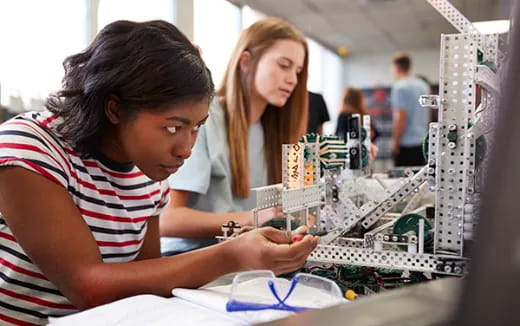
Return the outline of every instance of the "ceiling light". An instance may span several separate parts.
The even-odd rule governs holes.
[[[349,50],[346,46],[342,45],[337,48],[337,52],[340,56],[344,56],[343,57],[348,55],[349,51]]]

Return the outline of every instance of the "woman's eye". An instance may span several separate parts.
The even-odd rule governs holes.
[[[202,125],[197,125],[193,127],[192,131],[194,132],[198,132],[201,126]]]
[[[178,131],[179,128],[180,130],[180,127],[176,126],[169,126],[171,127],[166,127],[166,129],[167,129],[169,133],[174,134]]]

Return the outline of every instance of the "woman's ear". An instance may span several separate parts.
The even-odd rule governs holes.
[[[247,50],[241,53],[239,60],[239,65],[242,72],[246,73],[250,71],[251,67],[250,67],[252,59],[251,57],[251,53]]]
[[[105,106],[105,113],[109,120],[112,124],[117,124],[121,122],[121,113],[119,107],[118,102],[116,98],[111,97],[106,103]]]

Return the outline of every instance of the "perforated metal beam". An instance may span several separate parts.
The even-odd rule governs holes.
[[[402,185],[398,190],[391,193],[387,198],[370,210],[370,212],[362,218],[362,225],[364,228],[368,228],[371,226],[398,203],[404,199],[422,184],[427,180],[427,172],[428,166],[424,167],[411,178],[405,181]]]
[[[474,124],[474,115],[476,104],[476,91],[475,78],[477,62],[477,48],[475,42],[467,35],[453,34],[455,35],[443,35],[441,39],[441,74],[440,87],[441,107],[439,111],[438,137],[434,154],[436,158],[436,207],[434,252],[451,252],[458,257],[463,255],[463,209],[468,194],[474,193],[475,147],[475,140],[468,132],[468,128]]]
[[[308,260],[313,262],[342,264],[358,266],[367,266],[372,267],[427,272],[440,272],[453,275],[461,275],[467,267],[467,260],[463,259],[450,260],[453,264],[461,271],[458,273],[446,273],[443,271],[439,271],[439,264],[446,264],[446,258],[429,254],[424,254],[410,253],[402,251],[377,251],[372,249],[347,247],[326,245],[319,245],[311,254]]]
[[[256,198],[256,209],[261,210],[281,205],[282,203],[282,194],[281,196],[282,188],[282,184],[277,184],[273,185],[269,185],[269,186],[253,188],[252,191]]]
[[[320,206],[321,202],[321,192],[320,185],[309,186],[300,188],[284,190],[281,194],[282,206],[282,211],[285,213],[290,213],[313,207]]]

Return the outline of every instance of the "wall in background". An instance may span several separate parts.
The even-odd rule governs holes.
[[[10,107],[16,112],[20,112],[28,108],[41,109],[43,105],[43,100],[49,92],[57,90],[60,86],[63,73],[62,61],[68,56],[83,50],[87,43],[86,2],[65,0],[39,1],[20,0],[18,1],[0,1],[0,83],[1,89],[0,103]]]
[[[360,88],[390,87],[394,81],[390,68],[392,57],[396,54],[393,52],[386,53],[368,54],[359,56],[347,57],[345,61],[345,72],[344,81],[346,86]],[[413,63],[412,70],[413,74],[418,74],[426,76],[432,84],[438,84],[439,76],[439,49],[431,49],[433,50],[406,51],[410,54]]]
[[[97,27],[98,31],[110,23],[117,20],[145,21],[158,19],[167,21],[173,23],[176,16],[176,10],[175,6],[176,2],[171,0],[150,0],[146,2],[139,0],[96,0],[99,2],[97,16]]]
[[[200,47],[204,61],[212,73],[212,77],[216,87],[220,85],[233,49],[240,35],[242,22],[240,8],[230,2],[222,0],[214,0],[210,1],[204,0],[194,0],[193,22],[194,28],[194,35],[193,40],[195,44]]]
[[[344,62],[342,58],[317,42],[308,38],[307,40],[309,47],[309,71],[308,90],[322,94],[326,103],[330,118],[330,121],[324,124],[323,129],[323,134],[334,134],[336,126],[336,122],[342,98],[341,99],[344,86]]]

